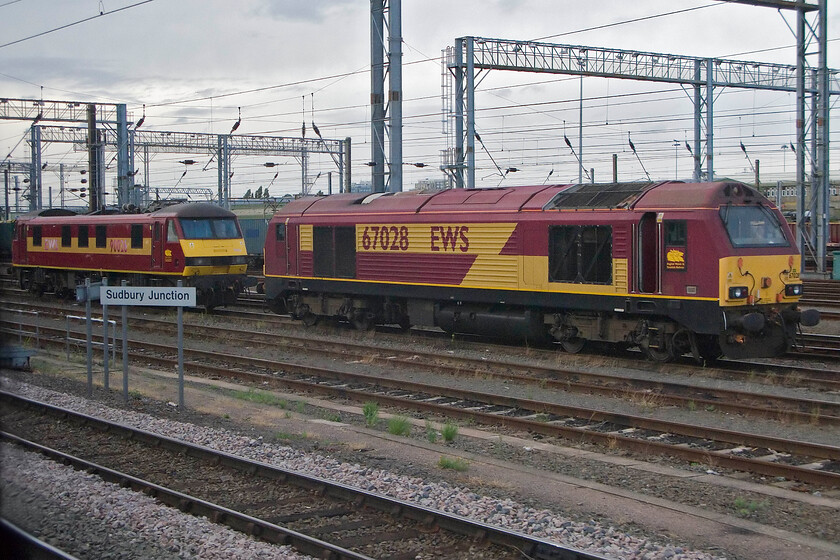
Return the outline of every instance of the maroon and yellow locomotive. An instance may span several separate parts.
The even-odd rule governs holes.
[[[377,323],[436,326],[450,332],[533,339],[554,339],[570,352],[579,351],[586,341],[603,341],[639,347],[654,359],[665,360],[683,354],[713,358],[722,354],[733,358],[777,356],[789,350],[798,326],[817,324],[819,313],[797,309],[802,290],[798,267],[800,260],[792,235],[780,212],[766,198],[745,184],[663,182],[598,185],[562,185],[394,194],[347,194],[299,199],[284,207],[270,222],[265,245],[266,296],[272,308],[311,323],[323,316],[340,317],[363,329]]]
[[[184,286],[196,286],[198,304],[208,308],[233,303],[247,282],[246,272],[247,258],[244,241],[235,214],[218,206],[207,203],[185,203],[173,205],[148,213],[110,214],[78,214],[65,210],[48,210],[20,217],[16,220],[12,244],[13,268],[22,288],[38,293],[49,291],[65,297],[75,293],[75,286],[85,279],[107,277],[112,285],[126,279],[131,286],[173,286],[181,279]]]

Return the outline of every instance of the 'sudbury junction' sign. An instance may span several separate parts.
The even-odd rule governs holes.
[[[124,279],[120,286],[108,286],[108,278],[102,278],[101,282],[95,285],[91,284],[90,279],[86,279],[84,286],[77,286],[77,301],[86,303],[87,341],[88,396],[93,395],[91,346],[92,342],[91,321],[91,300],[99,300],[102,307],[102,317],[104,328],[103,341],[104,355],[103,359],[104,379],[104,389],[109,390],[108,337],[108,306],[122,306],[123,370],[123,391],[125,400],[128,401],[128,321],[127,310],[129,306],[156,306],[177,307],[178,373],[179,394],[178,406],[184,408],[183,339],[183,307],[197,307],[197,289],[193,287],[182,287],[182,280],[177,280],[178,287],[130,287]]]
[[[100,301],[102,305],[137,306],[163,306],[196,307],[196,287],[116,287],[102,286],[100,290]]]

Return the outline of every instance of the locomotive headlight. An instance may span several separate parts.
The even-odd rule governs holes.
[[[785,286],[785,297],[797,297],[802,295],[802,284],[790,284]]]
[[[728,299],[745,299],[749,296],[749,291],[747,287],[739,286],[734,287],[730,287],[728,293]]]

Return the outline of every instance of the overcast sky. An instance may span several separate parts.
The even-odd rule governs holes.
[[[134,123],[145,113],[144,130],[227,133],[241,112],[242,123],[236,133],[299,136],[304,119],[311,137],[313,120],[325,138],[352,138],[353,181],[370,180],[369,76],[369,3],[361,0],[153,0],[0,0],[0,97],[117,103],[126,103]],[[440,151],[446,147],[441,120],[441,51],[462,36],[478,36],[795,64],[792,12],[784,17],[775,10],[705,0],[596,0],[588,2],[565,0],[403,1],[404,161],[426,163],[426,168],[405,167],[405,190],[422,178],[439,179]],[[579,78],[493,71],[485,74],[477,93],[477,128],[487,148],[477,147],[479,186],[530,184],[577,181],[577,164],[562,138],[567,135],[577,150],[580,94]],[[584,78],[583,162],[599,182],[612,178],[611,154],[618,153],[620,180],[658,179],[691,178],[691,154],[673,141],[692,141],[692,101],[680,87],[611,79]],[[715,100],[716,174],[750,180],[752,159],[761,159],[762,182],[793,177],[794,156],[781,146],[796,140],[793,94],[719,89]],[[272,158],[283,166],[265,169],[264,158],[234,158],[233,195],[271,184],[271,195],[301,191],[300,167],[293,158]],[[216,187],[215,163],[190,167],[182,180],[184,154],[157,154],[151,162],[148,184]],[[29,158],[24,123],[0,120],[0,149],[17,161]],[[84,165],[84,154],[63,145],[47,146],[44,159],[51,167],[59,163]],[[315,191],[327,189],[326,174],[336,169],[328,156],[313,156],[309,173]],[[828,38],[840,37],[840,10],[829,2]],[[836,42],[829,41],[829,67],[840,68]],[[47,172],[44,186],[58,185],[57,175]],[[840,164],[840,152],[832,150],[832,170]],[[636,144],[638,159],[629,150],[628,137]],[[502,177],[497,168],[520,170]],[[748,149],[749,162],[738,146],[742,141]]]

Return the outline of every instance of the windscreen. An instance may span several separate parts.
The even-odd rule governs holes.
[[[238,225],[235,218],[181,218],[180,222],[184,235],[184,239],[230,239],[242,237],[240,233]]]
[[[730,239],[734,247],[766,247],[789,246],[781,224],[774,213],[762,206],[726,206],[720,208],[720,214]]]

